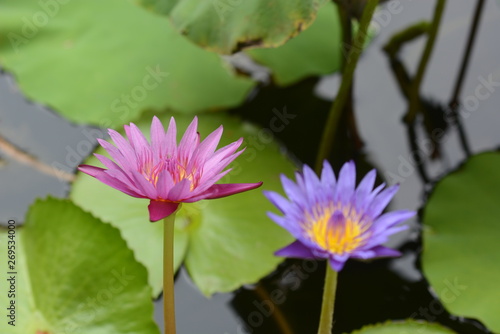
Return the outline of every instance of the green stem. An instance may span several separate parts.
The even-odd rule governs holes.
[[[428,32],[428,39],[421,59],[415,76],[413,80],[410,92],[410,100],[409,110],[404,120],[408,123],[413,123],[419,110],[420,103],[419,99],[420,87],[434,46],[438,30],[444,10],[446,2],[446,0],[437,0],[436,7],[434,13],[434,17]]]
[[[173,256],[175,213],[174,213],[164,219],[164,243],[163,266],[163,291],[164,313],[164,334],[176,334],[175,315],[174,281],[174,275]]]
[[[328,158],[332,149],[339,121],[341,115],[347,99],[349,95],[350,88],[356,66],[363,49],[367,35],[367,31],[374,12],[378,4],[379,0],[369,0],[366,4],[360,23],[359,28],[354,38],[352,46],[348,55],[346,67],[343,72],[342,81],[336,98],[333,104],[326,122],[316,162],[316,170],[320,170],[324,159]]]
[[[325,279],[323,296],[321,313],[318,334],[331,334],[332,329],[333,325],[334,307],[336,294],[337,282],[337,272],[332,269],[328,262],[326,264],[327,269]]]

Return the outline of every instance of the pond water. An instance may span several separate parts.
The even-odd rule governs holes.
[[[456,126],[441,122],[448,107],[458,75],[476,2],[468,0],[454,0],[448,2],[434,50],[422,86],[422,98],[430,105],[436,119],[432,129],[441,129],[445,131],[436,148],[430,146],[430,140],[421,122],[416,128],[412,144],[407,127],[401,120],[408,108],[408,102],[400,92],[386,56],[382,49],[392,35],[414,22],[432,17],[433,2],[400,0],[400,13],[379,17],[382,27],[362,57],[356,72],[353,109],[357,120],[357,128],[364,146],[355,145],[348,135],[353,128],[348,119],[343,120],[332,160],[337,169],[345,160],[354,158],[362,170],[376,167],[390,183],[400,182],[401,188],[391,205],[392,209],[420,209],[434,182],[461,164],[467,155],[461,144]],[[176,281],[176,302],[179,333],[231,334],[240,333],[314,333],[317,329],[324,271],[324,263],[293,260],[287,260],[272,274],[254,286],[244,287],[234,293],[218,294],[209,299],[201,295],[182,269]],[[334,333],[349,332],[365,324],[410,317],[440,322],[462,333],[488,333],[479,322],[449,315],[434,296],[440,294],[430,290],[419,269],[420,223],[417,218],[409,224],[412,228],[391,242],[405,253],[402,258],[391,260],[381,260],[371,263],[349,262],[340,275]],[[88,139],[88,127],[72,125],[45,108],[27,101],[18,90],[14,81],[5,73],[0,78],[0,132],[2,137],[31,156],[49,165],[56,162],[72,171],[93,149],[95,142]],[[313,164],[323,124],[339,83],[338,74],[322,78],[310,78],[285,89],[268,84],[261,85],[244,106],[232,111],[268,128],[272,109],[285,109],[295,117],[283,131],[275,134],[300,162]],[[500,29],[500,6],[495,1],[487,1],[485,6],[463,85],[461,99],[471,103],[460,109],[460,118],[471,153],[498,149],[500,142],[499,85],[484,86],[485,79],[500,82],[500,49],[497,36]],[[11,218],[21,221],[30,203],[36,198],[50,194],[60,197],[68,195],[69,183],[28,166],[6,153],[5,143],[0,151],[0,221],[4,222]],[[410,72],[414,73],[426,40],[418,39],[403,48],[401,58]],[[161,301],[157,301],[156,318],[161,327],[162,318]],[[478,91],[487,94],[485,98],[478,96]],[[420,163],[415,162],[416,155],[421,156]]]

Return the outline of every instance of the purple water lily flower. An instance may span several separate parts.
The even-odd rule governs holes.
[[[375,170],[370,171],[355,188],[356,174],[354,162],[347,162],[342,167],[337,181],[329,163],[325,161],[320,180],[309,166],[305,166],[302,173],[296,173],[296,184],[282,174],[281,180],[288,199],[274,192],[264,191],[265,196],[285,215],[281,216],[268,212],[269,217],[292,234],[298,240],[275,253],[279,256],[312,259],[328,259],[331,266],[335,271],[340,271],[349,258],[367,259],[379,257],[388,257],[399,256],[401,252],[383,246],[390,236],[407,228],[398,224],[414,216],[416,212],[404,210],[381,214],[398,190],[398,185],[385,188],[384,183],[373,190],[376,174]]]
[[[242,138],[222,148],[216,150],[223,131],[222,125],[209,135],[200,144],[200,136],[197,132],[197,117],[190,123],[178,146],[176,136],[177,131],[175,121],[172,116],[166,133],[160,120],[155,115],[151,127],[151,145],[135,124],[125,125],[124,129],[128,140],[110,128],[108,132],[116,147],[104,140],[98,139],[100,144],[115,161],[98,154],[94,154],[107,169],[86,165],[79,165],[79,170],[124,193],[134,197],[150,199],[149,210],[150,221],[156,221],[165,218],[176,211],[180,203],[184,202],[189,203],[205,199],[213,199],[227,196],[259,187],[263,183],[233,184],[214,184],[232,169],[224,170],[231,162],[241,154],[244,150],[237,151],[243,140]]]

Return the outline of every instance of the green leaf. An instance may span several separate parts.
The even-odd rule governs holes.
[[[7,305],[15,299],[16,309],[16,318],[15,327],[10,325],[3,319],[0,323],[0,332],[11,334],[42,333],[54,333],[119,334],[128,333],[159,334],[159,330],[153,320],[153,305],[150,298],[151,291],[147,283],[147,270],[134,259],[132,251],[128,249],[118,230],[86,213],[69,201],[50,198],[37,201],[30,209],[24,227],[17,227],[15,237],[16,256],[15,275],[16,284],[15,297],[9,298],[6,293],[0,294],[0,304]],[[6,259],[7,241],[11,240],[6,229],[0,229],[0,257]],[[2,273],[13,271],[7,265],[6,261],[2,260]]]
[[[422,265],[426,275],[437,294],[450,312],[462,316],[477,318],[482,321],[494,332],[500,332],[500,305],[498,301],[498,283],[500,279],[500,246],[497,239],[500,234],[500,152],[478,154],[473,157],[455,172],[447,176],[437,184],[425,208],[423,219],[426,226],[424,238],[424,250],[422,256]]]
[[[233,170],[220,183],[243,183],[264,181],[264,186],[256,190],[224,198],[183,205],[176,220],[175,250],[179,265],[179,258],[183,258],[192,279],[205,295],[233,290],[244,284],[252,283],[271,272],[282,259],[274,256],[274,251],[292,241],[291,236],[284,230],[267,218],[266,211],[273,210],[272,206],[262,194],[263,189],[281,191],[280,173],[291,173],[294,168],[293,164],[281,154],[278,146],[269,135],[270,131],[257,128],[236,118],[223,114],[204,114],[199,116],[199,132],[203,138],[217,128],[220,124],[224,124],[224,133],[219,148],[242,137],[246,139],[246,150],[233,164]],[[162,284],[161,261],[161,223],[148,223],[147,201],[130,197],[84,174],[78,174],[70,195],[74,201],[97,216],[119,228],[130,246],[135,251],[137,259],[146,265],[149,271],[149,281],[156,295],[160,292]],[[180,135],[193,118],[189,116],[175,115]],[[137,125],[146,133],[149,132],[151,117],[147,117]],[[87,164],[100,165],[94,157],[86,160]],[[168,117],[160,116],[165,124]],[[103,149],[98,149],[98,153],[105,154]]]
[[[162,14],[169,14],[171,20],[176,28],[197,44],[212,51],[227,54],[235,52],[248,47],[276,47],[283,44],[289,39],[295,36],[305,29],[314,21],[318,8],[327,0],[182,0],[172,1],[176,4],[162,5],[162,0],[135,0],[139,3]]]
[[[341,30],[341,24],[336,7],[332,1],[319,9],[317,18],[312,25],[298,36],[292,39],[280,47],[267,49],[257,49],[246,51],[256,61],[270,68],[276,82],[280,85],[290,85],[308,76],[329,74],[339,70],[342,62],[343,53]]]
[[[436,323],[431,323],[422,321],[418,321],[411,319],[402,321],[396,322],[389,321],[385,323],[381,324],[372,325],[366,326],[361,329],[357,331],[352,332],[351,334],[411,334],[415,333],[424,334],[451,334],[456,333]]]
[[[65,1],[65,5],[54,0],[42,6],[37,1],[17,0],[5,0],[0,3],[0,64],[15,75],[21,89],[28,97],[51,107],[72,121],[99,125],[103,127],[117,126],[135,119],[142,110],[170,108],[179,112],[193,113],[208,109],[236,106],[244,99],[254,83],[249,79],[237,77],[218,55],[202,50],[177,33],[168,20],[153,14],[127,1],[119,0],[107,0]]]

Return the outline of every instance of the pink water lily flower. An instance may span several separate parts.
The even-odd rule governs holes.
[[[205,199],[215,199],[257,188],[263,182],[242,184],[214,184],[231,170],[226,168],[231,162],[241,154],[244,150],[236,151],[242,143],[242,138],[226,146],[216,150],[223,131],[222,125],[209,135],[200,144],[200,136],[197,131],[198,119],[195,117],[184,134],[179,144],[177,144],[177,130],[175,120],[172,116],[166,133],[160,120],[155,115],[151,127],[151,144],[136,125],[132,123],[124,126],[127,139],[114,130],[109,128],[108,132],[116,147],[104,140],[98,139],[99,143],[109,154],[113,160],[99,154],[94,154],[107,169],[86,165],[79,165],[79,170],[118,190],[133,197],[150,199],[149,210],[150,221],[157,221],[170,215],[176,211],[181,202],[190,203]]]

